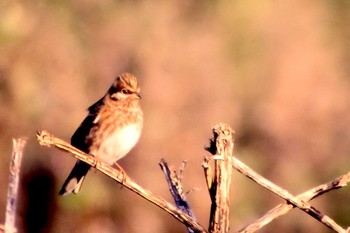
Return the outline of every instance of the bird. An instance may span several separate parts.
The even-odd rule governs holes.
[[[129,73],[124,73],[117,76],[105,95],[95,103],[88,108],[88,114],[71,138],[71,145],[85,152],[94,156],[97,161],[101,161],[112,166],[116,165],[121,168],[116,162],[127,154],[136,144],[140,137],[143,125],[143,113],[140,104],[141,95],[140,94],[140,88],[136,77]],[[72,170],[69,174],[67,178],[59,192],[59,195],[66,195],[71,193],[76,194],[80,191],[83,182],[91,166],[83,161],[77,160]]]

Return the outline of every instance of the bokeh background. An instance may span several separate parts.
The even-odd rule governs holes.
[[[73,158],[59,151],[39,146],[35,139],[36,130],[46,129],[55,135],[68,141],[86,114],[86,109],[103,95],[118,73],[131,72],[139,78],[142,88],[142,103],[145,119],[143,134],[136,148],[120,162],[130,176],[143,186],[172,202],[172,200],[158,162],[163,157],[177,169],[184,159],[189,163],[184,173],[183,182],[186,190],[195,189],[187,196],[201,225],[207,226],[210,202],[201,165],[213,124],[226,121],[236,131],[235,156],[264,176],[295,194],[332,179],[350,170],[350,55],[350,1],[346,0],[230,1],[120,1],[105,0],[61,1],[56,0],[30,1],[0,1],[0,157],[0,222],[4,221],[9,162],[11,151],[11,138],[23,136],[28,138],[22,169],[21,196],[18,218],[20,232],[185,232],[184,227],[169,215],[97,172],[91,171],[79,195],[60,197],[56,194],[75,162]],[[238,173],[234,172],[232,189],[231,218],[231,232],[237,231],[282,201]],[[311,203],[345,227],[350,226],[350,190],[345,188],[324,195]],[[260,232],[331,232],[327,228],[300,211],[294,210],[260,230]]]

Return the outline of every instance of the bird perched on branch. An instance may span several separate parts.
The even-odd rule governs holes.
[[[143,114],[139,103],[141,98],[140,93],[140,89],[136,78],[127,72],[118,76],[105,95],[93,105],[88,108],[89,112],[87,116],[73,135],[71,139],[71,144],[84,152],[95,156],[96,160],[118,166],[124,174],[124,172],[116,162],[127,154],[135,145],[139,139],[143,124]],[[72,193],[76,194],[80,190],[85,177],[91,167],[89,164],[78,160],[63,185],[59,193],[61,195]]]

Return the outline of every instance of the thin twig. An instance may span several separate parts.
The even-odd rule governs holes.
[[[296,198],[306,202],[311,200],[332,190],[338,189],[346,186],[350,181],[350,172],[349,172],[333,180],[326,183],[322,184],[307,191],[296,196]],[[285,204],[287,203],[278,205],[269,211],[264,215],[258,219],[238,231],[244,233],[253,232],[261,228],[277,218],[287,213],[295,207],[291,204]]]
[[[195,218],[192,210],[188,202],[187,202],[185,194],[184,195],[181,182],[181,178],[173,171],[173,173],[169,168],[167,162],[163,159],[162,158],[159,164],[166,178],[169,188],[171,194],[177,207],[184,213],[190,216],[195,220]],[[191,228],[187,227],[188,232],[192,233],[194,232]]]
[[[337,232],[347,232],[342,227],[338,225],[335,221],[312,206],[306,201],[302,200],[297,197],[295,197],[286,190],[285,190],[263,177],[247,166],[240,161],[236,158],[233,158],[233,167],[241,173],[254,181],[268,190],[272,192],[303,211],[319,221],[329,228]]]
[[[95,160],[94,156],[87,154],[74,147],[61,139],[57,138],[50,134],[46,131],[41,131],[37,133],[37,138],[40,144],[48,147],[53,146],[61,150],[69,153],[73,155],[77,158],[91,165],[104,174],[108,176],[116,181],[133,192],[159,207],[187,226],[191,228],[196,232],[207,232],[201,225],[192,219],[189,215],[182,213],[182,211],[178,209],[163,199],[154,195],[154,194],[147,190],[143,188],[131,179],[125,173],[124,175],[118,170],[112,167],[105,163]]]
[[[26,143],[26,139],[20,138],[18,139],[13,139],[13,150],[10,165],[10,169],[9,184],[7,196],[7,203],[5,220],[5,224],[4,228],[6,233],[12,233],[17,231],[15,223],[16,209],[18,202],[17,195],[18,197],[18,187],[20,175],[20,171],[23,152]]]

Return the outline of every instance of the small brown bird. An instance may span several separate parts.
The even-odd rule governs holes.
[[[71,139],[71,144],[81,150],[87,153],[95,156],[97,160],[113,165],[120,159],[126,155],[135,145],[139,139],[143,124],[143,115],[139,101],[141,99],[139,86],[136,78],[128,72],[118,76],[106,94],[97,102],[88,108],[89,113],[85,119],[73,135]],[[77,194],[81,188],[83,181],[91,166],[84,162],[78,160],[63,185],[59,193],[61,195],[65,195],[71,193]]]

